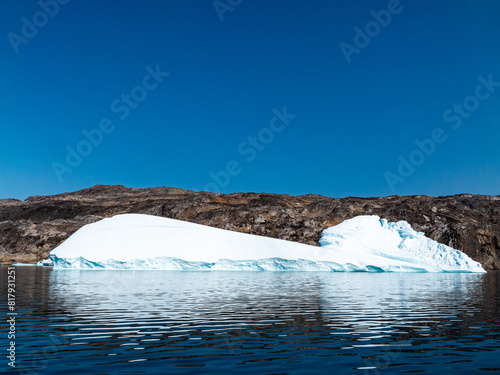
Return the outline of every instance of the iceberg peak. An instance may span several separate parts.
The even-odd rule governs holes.
[[[412,264],[417,268],[432,272],[485,272],[479,263],[474,261],[464,253],[426,237],[424,233],[414,230],[407,221],[390,222],[375,215],[365,215],[346,220],[338,225],[324,230],[320,242],[322,247],[341,252],[346,252],[346,256],[356,259],[372,259],[372,263],[377,258],[384,258],[392,270],[399,261],[400,266],[404,268]]]

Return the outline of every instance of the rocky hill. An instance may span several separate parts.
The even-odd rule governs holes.
[[[0,200],[0,263],[34,262],[48,257],[49,252],[83,225],[121,213],[141,213],[179,219],[225,229],[317,245],[322,231],[326,228],[358,215],[375,214],[392,221],[406,220],[417,230],[424,232],[428,237],[463,251],[488,269],[500,269],[500,196],[460,195],[441,197],[419,196],[395,196],[380,198],[358,198],[352,197],[336,199],[317,195],[292,196],[261,193],[235,193],[226,195],[164,187],[144,189],[133,189],[120,186],[103,186],[99,185],[80,191],[51,196],[35,196],[22,201],[11,199]]]

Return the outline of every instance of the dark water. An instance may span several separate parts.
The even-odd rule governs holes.
[[[16,369],[8,373],[78,374],[400,374],[413,372],[467,374],[500,372],[500,277],[498,272],[483,274],[409,274],[236,272],[102,271],[55,270],[39,267],[16,267],[17,300],[16,333]],[[7,317],[7,267],[1,267],[2,283],[0,288],[5,321]],[[4,329],[2,352],[7,353],[7,333]],[[8,358],[3,354],[1,368],[8,369]]]

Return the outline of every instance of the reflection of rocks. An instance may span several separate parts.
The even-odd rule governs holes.
[[[488,269],[500,269],[500,196],[459,195],[446,197],[432,197],[424,196],[373,198],[347,198],[337,199],[314,195],[295,196],[258,193],[236,193],[227,195],[188,191],[174,188],[129,189],[122,186],[98,186],[79,191],[52,196],[35,196],[22,201],[9,199],[0,201],[0,261],[8,262],[17,261],[34,262],[48,257],[50,251],[83,225],[121,213],[142,213],[184,220],[226,229],[317,245],[322,230],[358,215],[375,214],[392,221],[406,220],[415,228],[433,239],[463,251]]]

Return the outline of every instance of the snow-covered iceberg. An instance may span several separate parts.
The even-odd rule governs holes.
[[[424,233],[415,231],[407,221],[389,222],[374,215],[372,216],[360,216],[345,221],[338,225],[324,230],[320,242],[321,248],[333,258],[338,257],[347,263],[374,269],[378,268],[382,271],[448,272],[486,272],[479,263],[473,260],[464,253],[426,237]]]
[[[46,259],[48,260],[42,260],[37,263],[36,262],[36,266],[52,266],[54,265],[51,259]]]
[[[86,269],[147,269],[180,270],[323,271],[414,272],[485,272],[479,264],[460,251],[434,241],[415,231],[405,222],[390,223],[376,216],[359,216],[323,231],[319,247],[288,241],[225,230],[178,220],[139,214],[124,214],[105,219],[81,228],[49,254],[55,269],[69,268]]]

